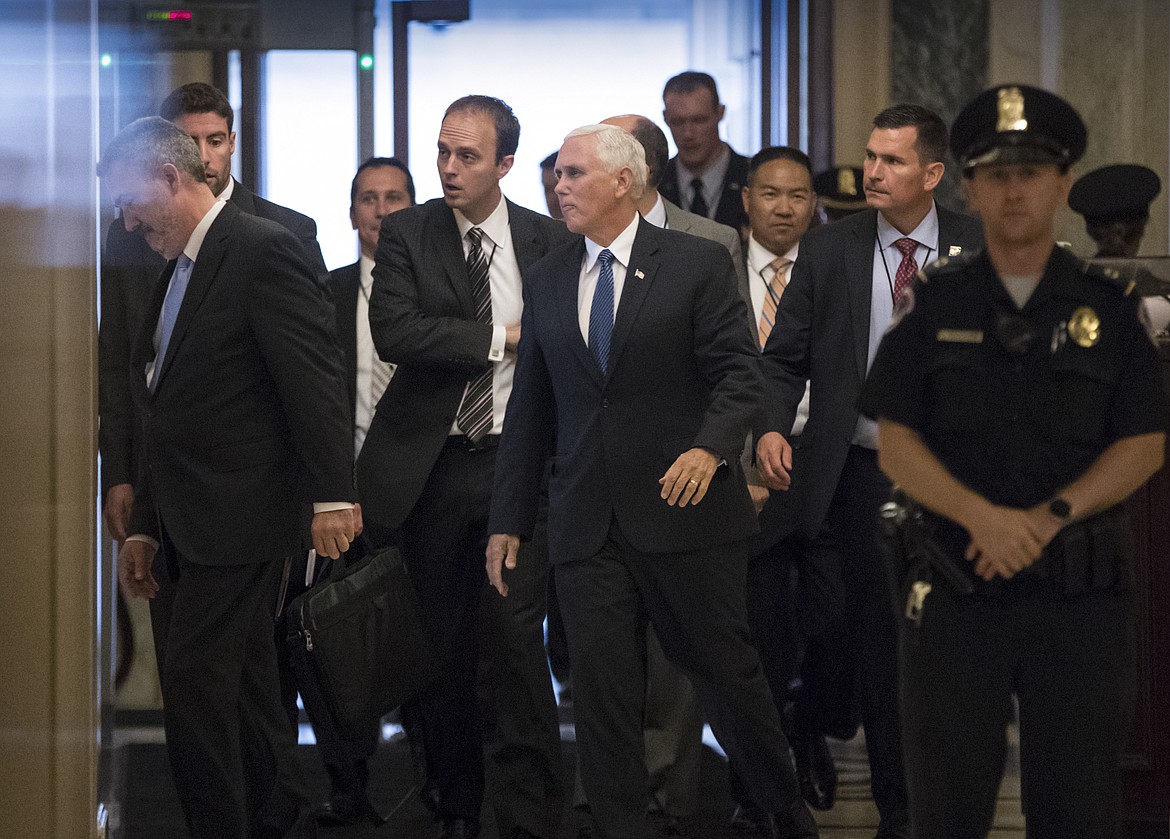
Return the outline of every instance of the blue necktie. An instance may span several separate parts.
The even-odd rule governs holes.
[[[608,373],[608,359],[613,326],[614,304],[614,276],[612,268],[613,254],[606,248],[599,255],[600,274],[593,296],[589,324],[589,347],[603,374]]]
[[[155,336],[155,347],[156,351],[153,372],[150,382],[150,389],[153,393],[156,389],[169,344],[178,314],[189,283],[193,262],[185,254],[181,254],[178,259],[161,310]]]

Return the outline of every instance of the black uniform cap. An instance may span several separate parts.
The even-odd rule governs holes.
[[[1077,180],[1070,191],[1068,202],[1071,208],[1091,222],[1103,222],[1143,218],[1148,217],[1148,206],[1160,192],[1161,184],[1159,177],[1154,171],[1144,166],[1133,164],[1117,164],[1096,169]]]
[[[1076,110],[1061,98],[1044,90],[1026,85],[1002,85],[983,92],[963,108],[953,125],[950,139],[952,152],[965,173],[976,166],[994,163],[1053,163],[1067,167],[1083,155],[1086,144],[1086,128]]]
[[[825,207],[833,209],[852,210],[866,208],[866,200],[863,188],[863,171],[860,167],[837,166],[816,174],[812,181],[813,190],[821,200]]]

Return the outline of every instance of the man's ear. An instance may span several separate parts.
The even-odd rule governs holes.
[[[505,155],[497,165],[497,172],[499,179],[501,179],[508,174],[514,163],[514,155]]]
[[[939,160],[928,164],[925,168],[924,188],[928,191],[932,191],[937,187],[941,180],[945,171],[945,164]]]

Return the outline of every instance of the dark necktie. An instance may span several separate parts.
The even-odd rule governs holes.
[[[148,388],[153,392],[156,390],[167,354],[175,323],[189,283],[193,262],[184,254],[179,254],[160,313],[156,334],[154,367]]]
[[[469,383],[457,416],[458,426],[473,443],[482,439],[493,426],[493,380],[494,364]],[[488,263],[482,247],[482,230],[473,227],[467,234],[470,244],[467,260],[468,274],[476,310],[477,323],[491,324],[491,302]]]
[[[614,304],[614,276],[612,268],[613,254],[606,248],[599,254],[598,261],[600,270],[591,305],[588,334],[589,338],[589,347],[602,373],[608,372],[608,359],[613,326]]]
[[[691,183],[693,195],[690,207],[690,212],[704,217],[708,216],[709,211],[709,207],[703,195],[703,181],[699,178],[694,178]]]
[[[909,237],[903,237],[894,242],[895,247],[902,253],[902,260],[896,272],[893,293],[894,308],[897,308],[917,273],[918,267],[915,257],[915,253],[919,243]]]

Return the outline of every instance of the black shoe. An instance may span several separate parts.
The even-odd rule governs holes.
[[[365,815],[359,811],[349,799],[338,796],[317,806],[314,815],[319,825],[330,828],[335,827],[352,826],[364,823],[368,820]]]
[[[810,734],[795,737],[792,744],[797,776],[802,795],[809,805],[818,810],[829,810],[834,806],[838,782],[838,775],[835,763],[824,736],[819,734]]]
[[[741,833],[767,835],[771,830],[771,820],[766,812],[750,804],[736,805],[730,820],[730,827],[734,830]]]
[[[771,839],[818,839],[819,835],[817,823],[803,801],[799,801],[789,812],[781,814],[771,814]]]
[[[453,819],[445,819],[439,839],[472,839],[480,834],[480,826],[477,821],[459,818]]]
[[[508,839],[540,839],[540,837],[532,833],[523,827],[517,826],[513,830]]]

